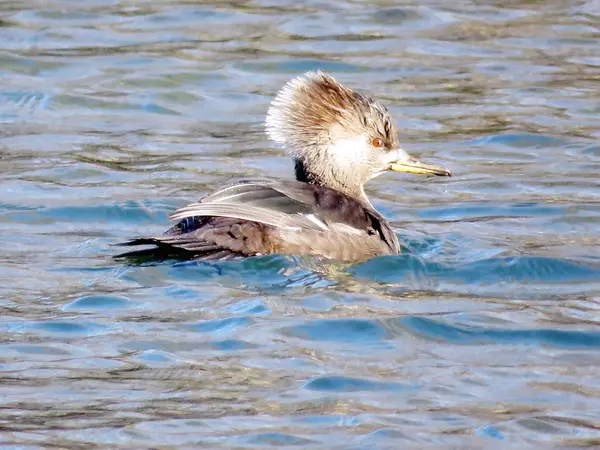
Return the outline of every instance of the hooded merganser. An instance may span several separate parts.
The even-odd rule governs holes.
[[[451,172],[443,167],[421,163],[399,147],[394,125],[386,108],[375,101],[341,84],[327,73],[310,72],[289,81],[279,92],[271,104],[266,119],[266,131],[269,137],[289,150],[295,162],[296,181],[248,181],[229,186],[178,210],[170,217],[179,222],[161,236],[140,238],[121,244],[126,246],[151,245],[155,247],[124,253],[120,257],[139,256],[211,260],[220,260],[273,253],[320,256],[338,260],[361,260],[380,255],[400,253],[400,244],[389,223],[372,206],[363,189],[365,183],[388,170],[450,177]]]

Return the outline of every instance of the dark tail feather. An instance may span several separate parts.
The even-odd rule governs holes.
[[[148,245],[158,245],[158,242],[156,238],[149,238],[143,237],[145,238],[139,238],[124,242],[115,244],[112,244],[112,246],[127,246]]]
[[[218,246],[204,242],[181,240],[184,242],[172,243],[170,239],[169,242],[164,242],[162,238],[140,238],[117,244],[114,246],[128,246],[151,245],[155,247],[129,251],[116,255],[112,258],[119,259],[127,259],[134,263],[156,262],[175,259],[176,260],[200,260],[221,261],[231,259],[241,255]]]
[[[156,247],[134,250],[113,256],[114,259],[125,259],[130,260],[135,263],[152,262],[158,262],[172,259],[181,260],[187,260],[194,259],[195,255],[194,253],[186,250],[161,246]]]

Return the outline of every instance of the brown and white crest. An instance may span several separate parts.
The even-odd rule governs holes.
[[[345,86],[326,73],[319,71],[308,73],[293,79],[283,86],[271,104],[266,119],[266,129],[268,136],[276,142],[285,145],[296,157],[312,146],[328,144],[331,128],[337,125],[348,136],[369,135],[383,138],[387,148],[393,148],[396,143],[396,135],[392,121],[386,108],[375,101]]]

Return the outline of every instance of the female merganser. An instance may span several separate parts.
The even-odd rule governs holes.
[[[296,181],[248,181],[229,186],[176,211],[170,218],[180,221],[161,236],[140,238],[121,244],[126,246],[153,245],[153,248],[133,251],[118,256],[151,256],[165,258],[219,260],[275,253],[297,255],[311,255],[346,261],[361,260],[380,255],[401,253],[397,238],[386,219],[373,208],[364,191],[363,184],[388,170],[450,177],[451,172],[445,168],[420,162],[399,148],[394,125],[386,108],[375,101],[341,84],[327,73],[310,72],[289,81],[279,92],[271,104],[266,119],[266,131],[269,137],[289,150],[295,162]]]

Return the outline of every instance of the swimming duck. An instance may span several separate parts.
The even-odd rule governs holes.
[[[296,181],[248,181],[229,186],[175,211],[170,218],[179,222],[161,236],[143,237],[121,244],[127,246],[150,245],[154,248],[133,251],[118,256],[153,256],[210,260],[221,260],[274,253],[317,256],[344,261],[362,260],[379,255],[400,253],[399,242],[389,223],[371,204],[364,191],[363,185],[371,179],[388,171],[450,176],[452,172],[442,167],[423,163],[412,157],[399,147],[395,128],[387,109],[377,102],[340,83],[324,72],[316,71],[294,78],[282,87],[270,105],[266,119],[266,132],[271,139],[285,147],[294,159]]]

